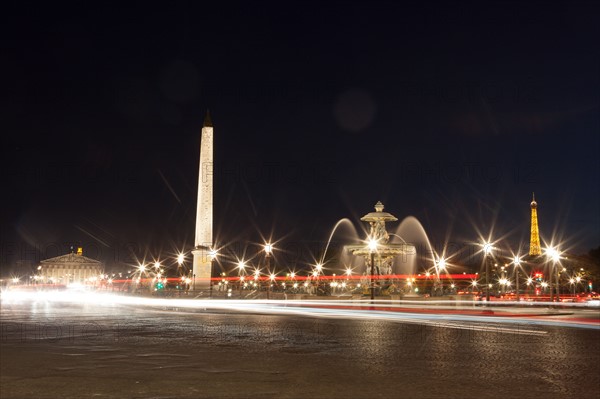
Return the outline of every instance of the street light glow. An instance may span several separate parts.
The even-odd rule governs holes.
[[[180,253],[177,258],[177,261],[179,265],[182,265],[184,262],[184,254],[182,253]]]
[[[438,262],[438,265],[440,269],[444,269],[446,266],[446,262],[444,258],[440,258]]]
[[[264,249],[267,254],[271,254],[271,253],[273,249],[273,247],[271,243],[267,243],[264,245]]]
[[[491,243],[487,242],[485,242],[483,246],[483,250],[486,255],[488,255],[492,253],[493,247]]]
[[[550,247],[549,246],[546,250],[546,253],[547,257],[551,258],[554,262],[558,262],[560,259],[560,255],[559,251],[554,248]]]

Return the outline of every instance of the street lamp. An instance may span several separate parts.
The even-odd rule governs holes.
[[[493,249],[492,243],[486,242],[483,246],[485,264],[486,276],[486,306],[489,306],[490,296],[489,287],[490,289],[489,278],[489,259]]]
[[[320,281],[320,276],[323,271],[323,264],[318,262],[315,266],[315,268],[312,273],[313,276],[316,281],[316,292],[315,290],[316,295],[319,295],[320,289],[322,292],[322,289]]]
[[[271,287],[275,285],[276,283],[276,275],[273,273],[272,272],[269,276],[269,289],[270,291]]]
[[[515,268],[516,288],[516,295],[515,297],[517,302],[521,301],[520,300],[519,287],[519,271],[521,260],[520,262],[520,258],[518,255],[514,257],[513,263]]]
[[[368,245],[371,261],[370,290],[370,294],[371,300],[374,300],[375,285],[374,278],[374,263],[375,253],[377,249],[378,244],[376,239],[370,237]]]
[[[310,293],[313,294],[313,291],[316,289],[318,293],[319,285],[318,279],[319,273],[316,269],[311,272],[312,278],[310,286]],[[315,280],[316,282],[316,288],[315,287]]]
[[[243,281],[244,281],[245,270],[246,264],[244,260],[238,262],[238,278],[239,276],[238,290],[240,293],[240,297],[241,295],[241,286]]]
[[[446,262],[444,258],[443,257],[439,259],[437,263],[437,272],[438,282],[440,286],[442,296],[444,295],[444,291],[443,284],[441,277],[441,272],[446,266]]]
[[[241,275],[245,272],[245,268],[246,264],[244,260],[238,262],[238,274]]]
[[[266,264],[267,269],[267,273],[271,273],[271,254],[273,250],[273,245],[270,243],[265,243],[264,248],[264,249],[266,256],[266,260],[267,266]],[[271,299],[270,298],[271,283],[269,283],[269,286],[267,290],[267,299]]]
[[[345,272],[346,276],[346,281],[348,282],[352,275],[352,269],[349,267],[347,267]]]
[[[213,282],[214,268],[214,262],[217,258],[218,252],[216,249],[212,248],[209,251],[210,267],[210,271],[209,292],[209,297],[212,298],[214,281]]]
[[[575,296],[575,279],[571,277],[569,280],[570,286],[571,284],[572,298],[576,297]]]
[[[315,266],[317,274],[318,275],[320,275],[321,274],[323,269],[323,265],[321,263],[317,263]]]
[[[559,251],[549,246],[546,250],[546,255],[548,259],[552,261],[550,268],[549,289],[550,287],[550,301],[554,303],[554,292],[552,282],[552,278],[555,271],[556,264],[560,259],[560,255]],[[556,300],[559,301],[559,288],[558,273],[556,276]]]

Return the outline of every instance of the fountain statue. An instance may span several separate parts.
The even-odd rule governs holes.
[[[393,262],[394,258],[400,255],[414,254],[416,251],[414,245],[406,243],[396,243],[390,242],[390,236],[386,228],[386,222],[393,222],[399,220],[393,215],[384,211],[384,206],[379,200],[374,208],[376,212],[371,212],[361,218],[361,220],[369,223],[370,227],[369,234],[365,243],[356,245],[349,245],[345,248],[354,255],[364,257],[366,266],[374,271],[373,274],[377,275],[379,280],[384,280],[389,276],[393,274]],[[372,266],[371,262],[375,263]]]

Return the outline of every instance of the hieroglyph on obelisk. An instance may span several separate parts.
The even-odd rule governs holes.
[[[194,289],[199,290],[208,289],[210,284],[211,270],[211,260],[209,256],[209,252],[213,244],[213,239],[212,235],[213,229],[213,127],[208,110],[203,124],[201,137],[200,152],[197,207],[195,237],[195,247],[193,251],[193,261]]]

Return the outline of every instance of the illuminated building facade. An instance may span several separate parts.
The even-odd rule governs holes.
[[[40,261],[37,272],[37,280],[45,283],[64,284],[84,284],[94,281],[103,273],[104,269],[103,264],[99,261],[84,256],[81,248],[75,253],[71,253]]]

